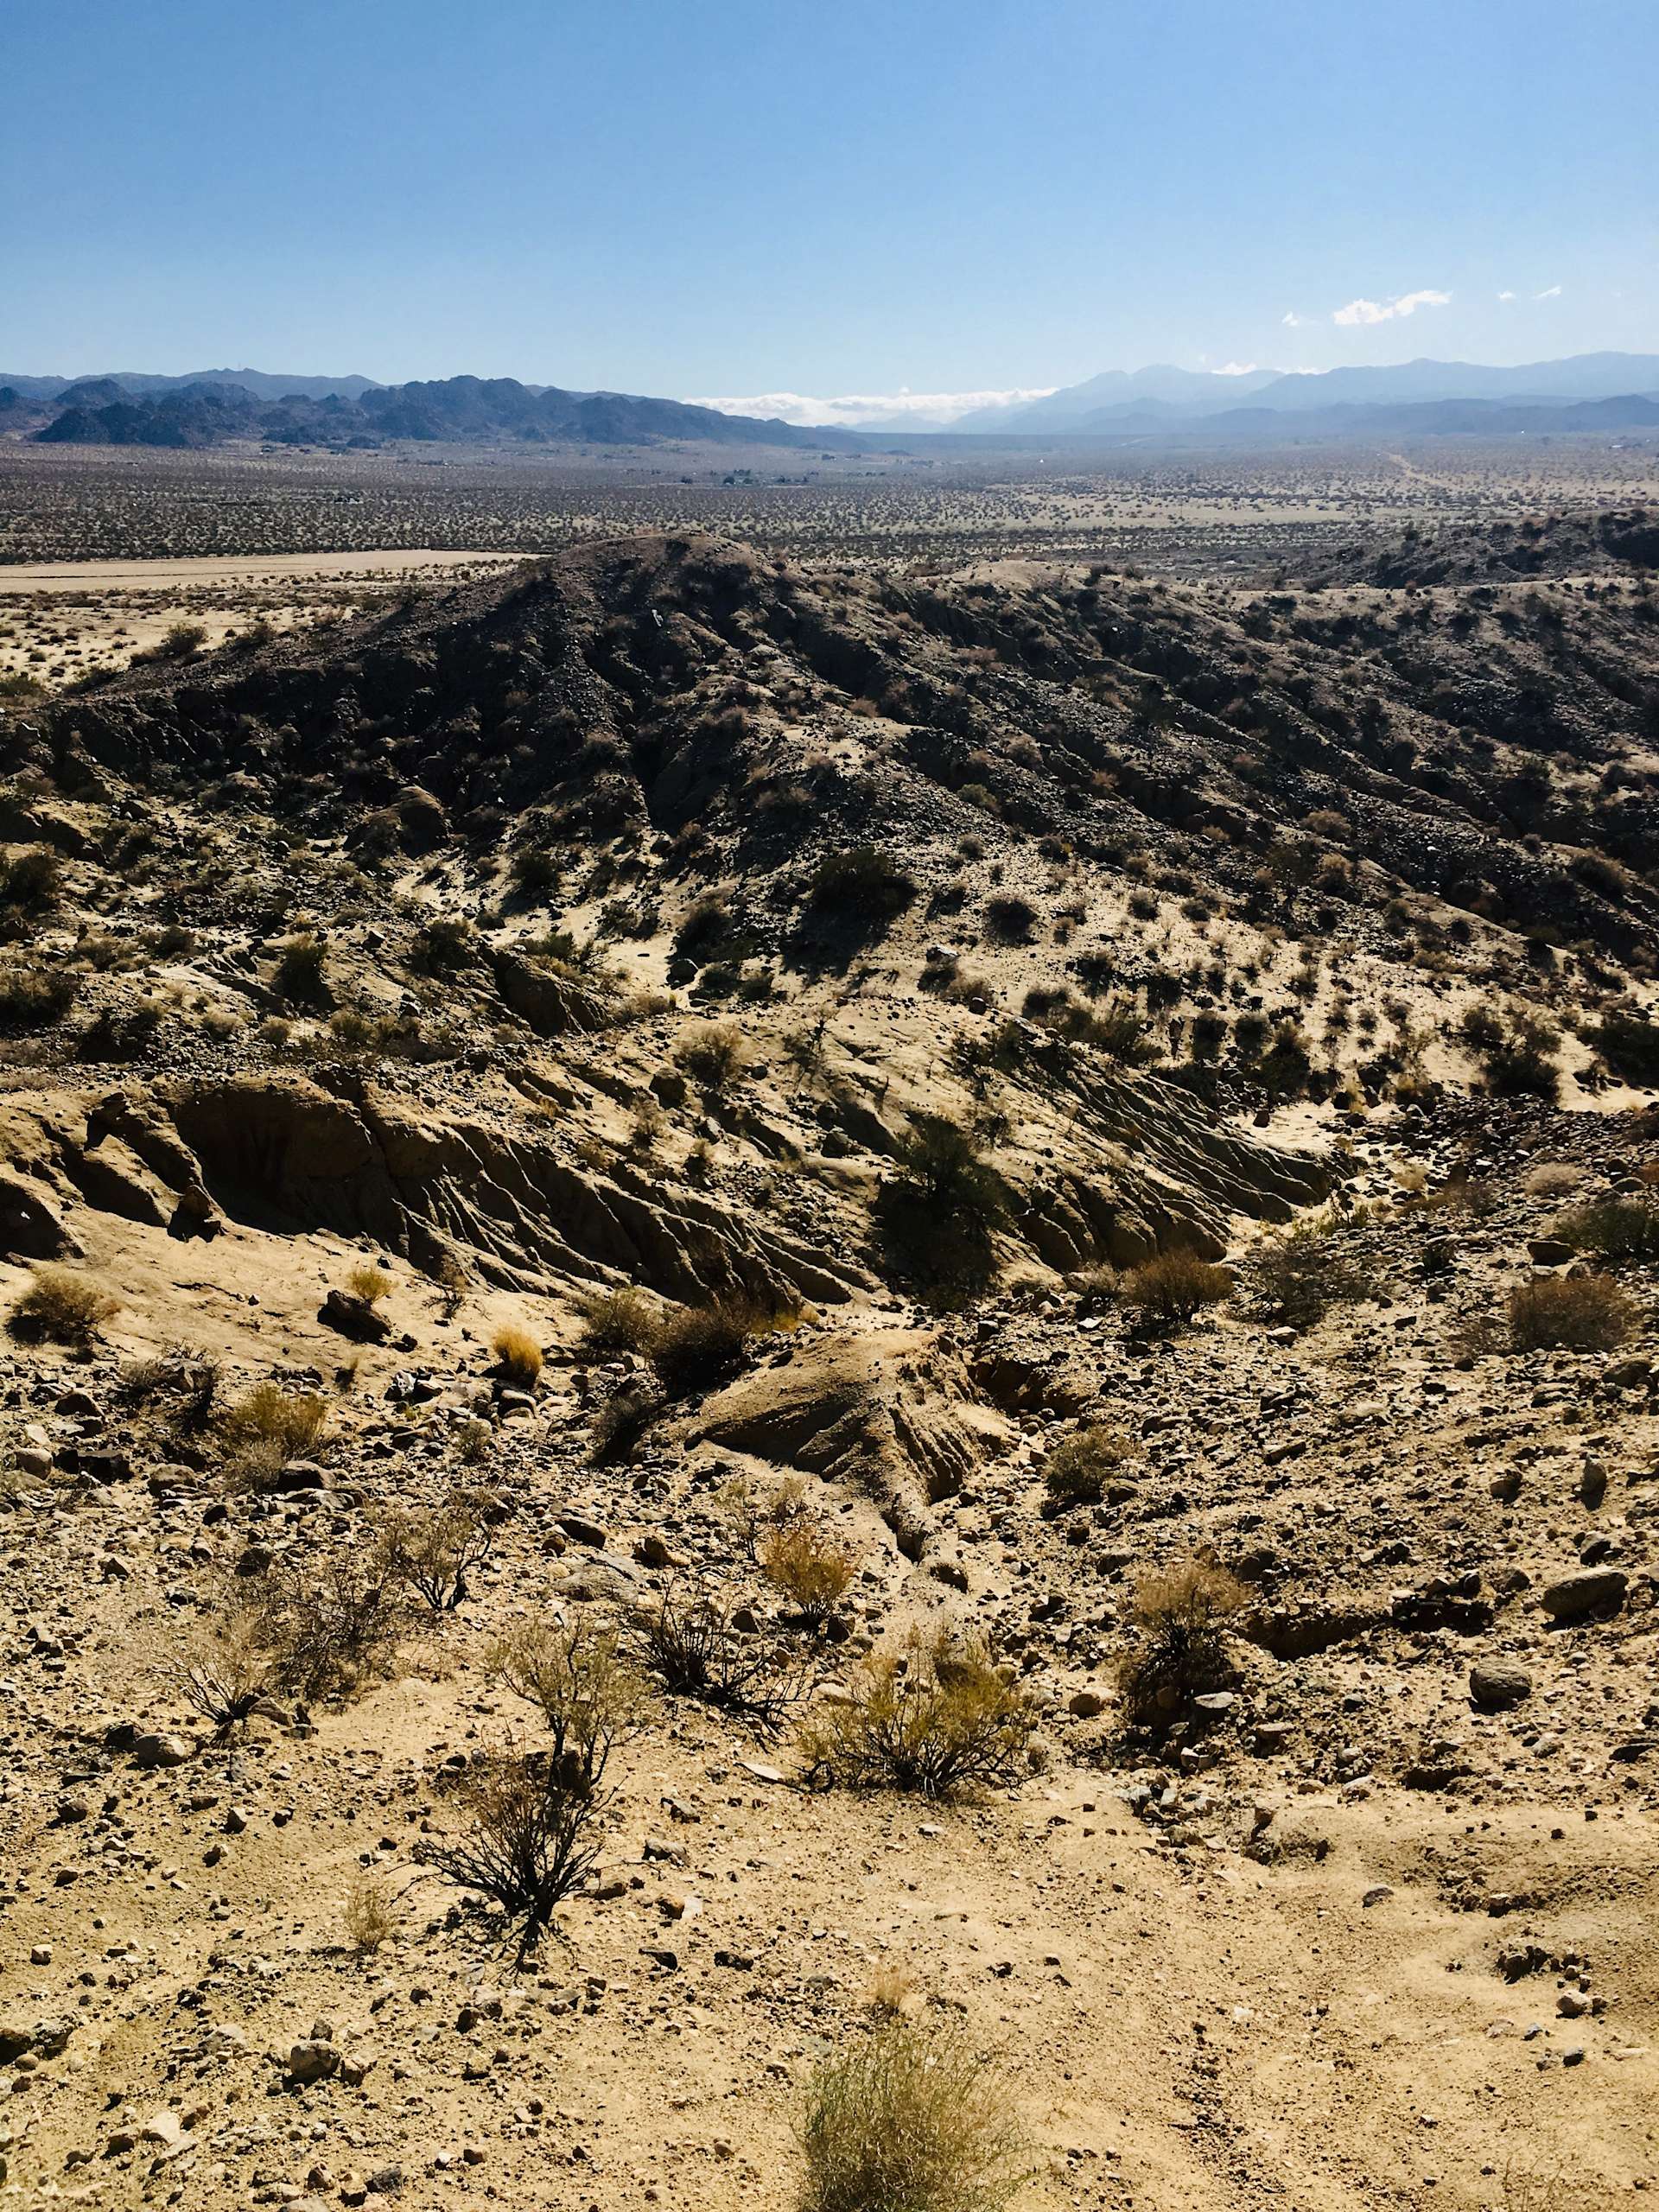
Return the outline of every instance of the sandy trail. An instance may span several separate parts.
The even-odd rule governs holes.
[[[206,558],[103,561],[0,565],[0,595],[92,591],[143,586],[213,585],[235,580],[270,583],[289,578],[337,578],[340,579],[461,567],[475,563],[509,566],[521,556],[486,551],[448,551],[429,549],[327,552],[266,556],[226,556]]]

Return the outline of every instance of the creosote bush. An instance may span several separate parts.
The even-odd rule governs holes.
[[[1194,1696],[1221,1688],[1230,1677],[1225,1624],[1245,1607],[1249,1593],[1228,1571],[1194,1558],[1164,1571],[1144,1575],[1136,1587],[1133,1607],[1135,1640],[1119,1664],[1118,1682],[1130,1718],[1140,1723],[1156,1723],[1173,1718]]]
[[[584,1303],[582,1344],[584,1352],[599,1357],[645,1351],[653,1341],[658,1325],[657,1309],[646,1294],[633,1287],[625,1287],[593,1294]]]
[[[1008,2092],[957,2023],[896,2017],[824,2059],[809,2080],[796,2129],[803,2166],[800,2212],[1001,2212],[1029,2176],[1028,2152]]]
[[[551,1758],[567,1787],[594,1792],[601,1782],[613,1748],[644,1727],[652,1694],[648,1681],[627,1656],[614,1629],[581,1614],[571,1623],[537,1621],[524,1624],[492,1648],[486,1661],[492,1678],[539,1709],[552,1736]]]
[[[400,1590],[377,1554],[339,1549],[300,1559],[285,1558],[251,1584],[248,1603],[254,1632],[271,1656],[273,1682],[304,1700],[347,1698],[385,1662],[404,1621]]]
[[[50,1342],[83,1351],[94,1341],[102,1325],[119,1310],[120,1301],[92,1280],[57,1266],[42,1266],[34,1270],[31,1282],[13,1305],[8,1324],[14,1335],[29,1340]]]
[[[1050,1510],[1057,1511],[1073,1506],[1099,1503],[1110,1478],[1133,1455],[1133,1447],[1122,1433],[1097,1422],[1079,1427],[1049,1454],[1043,1471]]]
[[[958,1303],[985,1286],[995,1271],[993,1232],[1007,1218],[1007,1199],[1002,1179],[986,1160],[980,1135],[940,1115],[916,1114],[898,1148],[894,1173],[878,1193],[874,1218],[889,1264],[941,1304]]]
[[[1290,1325],[1300,1329],[1313,1325],[1332,1305],[1356,1300],[1365,1296],[1365,1283],[1356,1266],[1342,1254],[1333,1240],[1332,1224],[1313,1218],[1262,1244],[1255,1257],[1255,1273],[1264,1296]]]
[[[1232,1294],[1235,1281],[1227,1268],[1205,1262],[1187,1251],[1173,1251],[1155,1256],[1128,1271],[1119,1280],[1119,1299],[1150,1325],[1171,1327],[1189,1325],[1202,1306],[1225,1301]]]
[[[514,1324],[502,1326],[493,1336],[491,1347],[496,1359],[499,1372],[505,1382],[522,1389],[531,1389],[539,1378],[544,1360],[541,1346],[527,1330]]]
[[[809,887],[808,905],[815,910],[872,929],[897,917],[918,895],[915,882],[890,854],[874,845],[865,844],[830,854],[814,870]]]
[[[1507,1309],[1510,1344],[1516,1350],[1558,1348],[1578,1350],[1609,1350],[1624,1342],[1633,1331],[1638,1315],[1635,1302],[1619,1285],[1606,1276],[1541,1275],[1510,1290]]]
[[[1659,1261],[1659,1205],[1651,1199],[1610,1196],[1590,1200],[1565,1212],[1557,1224],[1558,1232],[1574,1246],[1613,1262]]]
[[[649,1343],[649,1358],[661,1387],[672,1397],[683,1397],[708,1390],[737,1373],[751,1338],[776,1328],[784,1318],[766,1303],[740,1294],[673,1310],[658,1324]]]
[[[480,1491],[456,1489],[434,1508],[395,1508],[383,1516],[377,1534],[386,1575],[413,1590],[434,1611],[453,1611],[468,1595],[468,1574],[486,1562],[494,1544],[492,1510],[495,1502]]]
[[[808,1783],[857,1789],[891,1789],[934,1798],[948,1798],[964,1789],[1011,1783],[1025,1770],[1036,1713],[1029,1697],[997,1668],[986,1647],[976,1643],[957,1643],[942,1630],[931,1637],[915,1635],[901,1649],[876,1652],[855,1672],[841,1696],[810,1716],[800,1732],[799,1745]]]

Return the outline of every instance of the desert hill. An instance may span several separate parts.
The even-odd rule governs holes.
[[[954,2029],[1012,2085],[1032,2207],[1503,2212],[1659,2185],[1653,1815],[1659,1707],[1653,1470],[1659,1445],[1656,620],[1640,515],[1544,518],[1536,569],[1491,569],[1512,534],[1447,533],[1434,571],[1382,582],[1366,541],[1322,584],[1164,583],[1094,563],[989,563],[924,577],[786,560],[694,532],[628,536],[278,637],[257,625],[213,653],[181,629],[129,671],[10,706],[0,721],[0,1524],[10,1566],[0,1656],[0,2045],[8,2186],[99,2205],[432,2202],[785,2207],[810,2068],[870,2020]],[[567,1823],[556,1897],[476,1855],[518,1806]]]

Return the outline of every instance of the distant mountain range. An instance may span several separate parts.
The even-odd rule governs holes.
[[[240,441],[365,449],[397,440],[486,444],[504,442],[624,445],[684,441],[818,449],[856,444],[846,434],[728,414],[671,400],[526,385],[513,379],[461,376],[439,381],[378,386],[359,378],[285,379],[254,371],[176,380],[121,374],[73,380],[14,376],[0,378],[0,429],[48,443],[122,445],[191,449]]]
[[[1034,401],[974,410],[950,426],[955,432],[974,434],[1096,433],[1166,429],[1247,414],[1328,415],[1335,408],[1425,406],[1450,402],[1500,402],[1523,406],[1659,396],[1659,355],[1602,353],[1506,368],[1423,359],[1389,366],[1337,368],[1323,372],[1287,373],[1259,369],[1240,373],[1191,372],[1164,365],[1131,372],[1112,370]]]
[[[1452,434],[1498,435],[1651,430],[1659,427],[1659,355],[1603,353],[1506,368],[1427,360],[1296,375],[1257,368],[1238,373],[1200,372],[1163,365],[1131,372],[1112,370],[1038,400],[975,410],[941,432],[887,424],[861,431],[798,426],[668,399],[466,377],[385,385],[358,376],[289,378],[248,369],[170,378],[128,372],[81,379],[0,376],[0,434],[45,442],[198,448],[238,442],[368,450],[395,441],[610,446],[692,442],[851,452],[893,448],[963,451],[987,439],[1055,443],[1077,438],[1239,444]]]

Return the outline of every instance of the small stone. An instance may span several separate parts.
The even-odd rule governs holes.
[[[1470,1669],[1470,1694],[1474,1703],[1487,1710],[1503,1710],[1524,1701],[1531,1694],[1534,1681],[1528,1670],[1515,1662],[1495,1658],[1475,1662]]]
[[[332,2042],[318,2038],[311,2038],[294,2044],[290,2050],[287,2069],[290,2079],[300,2083],[311,2083],[328,2078],[340,2069],[341,2053]]]

